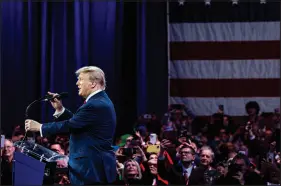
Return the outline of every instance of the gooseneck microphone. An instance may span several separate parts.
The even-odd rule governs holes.
[[[55,99],[55,98],[59,99],[59,100],[63,98],[67,98],[68,96],[68,92],[63,92],[59,94],[58,94],[55,96],[53,96],[48,94],[43,97],[39,99],[34,101],[27,106],[25,114],[27,120],[28,118],[29,120],[28,116],[29,117],[28,115],[30,107],[36,103],[43,101],[51,101]]]
[[[69,97],[68,96],[68,92],[63,92],[55,96],[49,95],[50,94],[45,95],[45,97],[41,100],[44,101],[51,101],[55,99],[56,98],[60,100],[61,99]]]
[[[25,119],[30,119],[29,116],[29,111],[31,107],[32,106],[37,103],[42,102],[51,101],[55,99],[56,98],[60,100],[60,99],[68,97],[68,93],[66,92],[62,92],[62,93],[55,95],[55,96],[47,94],[43,97],[39,99],[35,100],[28,105],[25,112]],[[24,139],[23,137],[22,142],[26,139],[26,136],[28,131],[26,131],[25,134]],[[34,132],[33,135],[34,137]]]

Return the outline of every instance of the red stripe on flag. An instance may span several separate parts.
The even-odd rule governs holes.
[[[171,60],[218,60],[227,59],[231,60],[232,59],[236,60],[241,59],[280,59],[280,40],[277,41],[242,41],[236,42],[238,41],[224,42],[170,42],[170,50]]]
[[[280,97],[279,91],[280,81],[279,79],[170,79],[170,96],[175,97]]]

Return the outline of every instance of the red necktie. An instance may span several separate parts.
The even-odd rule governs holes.
[[[188,185],[189,180],[188,173],[185,169],[184,173],[184,177],[186,185]]]
[[[86,100],[85,100],[83,104],[87,103],[86,102]]]

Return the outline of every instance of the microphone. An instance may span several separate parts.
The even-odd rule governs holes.
[[[59,100],[63,98],[67,98],[68,96],[68,92],[63,92],[59,94],[53,97],[53,96],[48,94],[46,95],[45,96],[42,101],[50,101],[55,99],[55,98],[59,99]]]
[[[68,97],[68,93],[67,92],[63,92],[59,94],[53,97],[53,96],[48,94],[43,97],[39,99],[35,100],[27,106],[25,113],[25,119],[29,119],[29,110],[31,107],[32,106],[37,103],[44,101],[46,102],[47,101],[55,99],[55,98],[60,99]],[[26,139],[27,135],[27,133],[30,131],[26,131],[25,134],[24,138],[20,141],[22,141],[21,146],[23,142]],[[34,133],[31,134],[33,134],[33,138],[35,138],[34,135],[35,137]]]

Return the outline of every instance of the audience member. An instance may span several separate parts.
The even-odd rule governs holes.
[[[116,182],[117,185],[267,185],[280,184],[280,114],[279,109],[275,109],[273,113],[269,114],[260,114],[260,108],[257,102],[251,101],[244,106],[247,114],[242,120],[238,120],[234,117],[228,115],[221,110],[213,114],[208,119],[201,117],[195,117],[184,105],[179,105],[171,106],[162,119],[157,118],[154,114],[144,114],[138,118],[132,134],[125,134],[116,140],[115,148],[117,169]],[[15,131],[11,140],[5,140],[5,148],[1,150],[2,156],[2,183],[11,184],[12,174],[11,165],[14,150],[13,141],[19,141],[24,135],[19,131],[19,127],[15,127]],[[68,155],[69,143],[68,145],[69,137],[66,135],[60,135],[49,138],[43,138],[37,137],[36,142],[62,155]],[[68,174],[59,174],[56,180],[56,184],[69,184]],[[58,161],[58,167],[67,167],[67,162]]]

